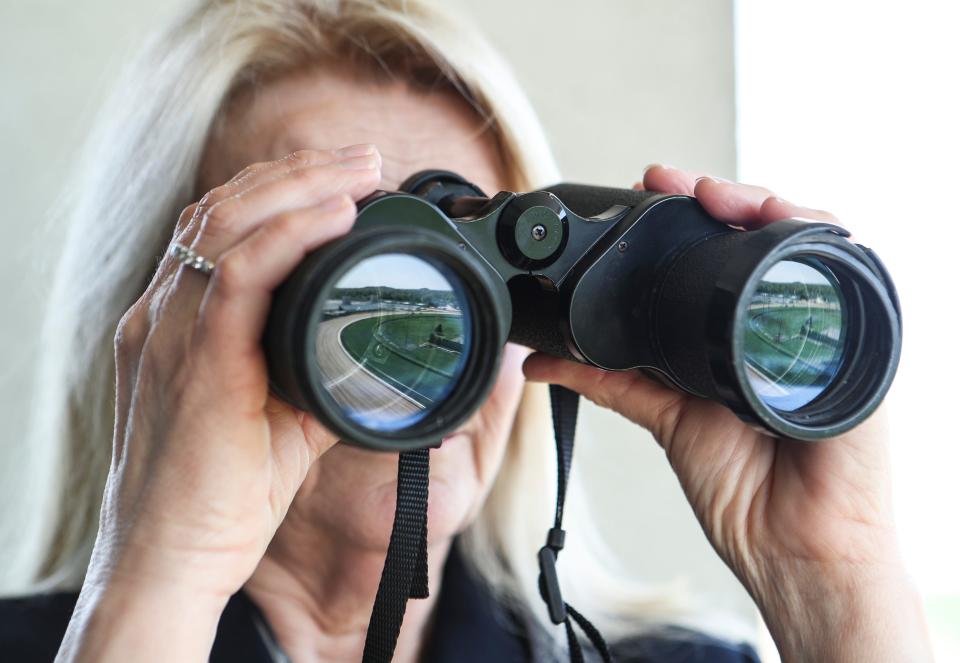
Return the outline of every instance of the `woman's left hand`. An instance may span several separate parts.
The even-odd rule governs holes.
[[[651,431],[662,447],[712,545],[758,602],[785,661],[804,660],[833,661],[900,660],[931,660],[920,603],[900,561],[892,519],[888,442],[882,410],[853,432],[814,444],[773,438],[746,425],[723,405],[668,388],[637,371],[609,372],[537,353],[528,358],[524,368],[528,379],[565,385],[600,405],[614,410]],[[718,220],[752,229],[791,216],[836,223],[829,212],[800,207],[776,197],[765,188],[700,177],[672,168],[653,166],[635,188],[694,196]]]

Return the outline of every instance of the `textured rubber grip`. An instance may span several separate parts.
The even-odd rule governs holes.
[[[638,190],[564,183],[560,183],[543,189],[553,194],[568,208],[576,214],[585,218],[598,215],[615,205],[631,207],[641,204],[653,196],[661,195],[657,192],[637,191]]]

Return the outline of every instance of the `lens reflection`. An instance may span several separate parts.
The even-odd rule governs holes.
[[[820,263],[785,260],[776,264],[764,275],[749,304],[744,339],[744,353],[749,382],[756,395],[769,406],[784,411],[792,411],[807,405],[823,392],[837,374],[841,360],[845,329],[845,308],[840,294],[822,266],[816,267]]]
[[[348,417],[372,430],[396,430],[416,422],[436,407],[455,385],[470,347],[468,303],[455,275],[422,258],[406,254],[390,253],[363,259],[337,282],[324,305],[316,337],[316,353],[323,384]]]

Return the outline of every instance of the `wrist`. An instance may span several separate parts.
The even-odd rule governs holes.
[[[92,578],[85,582],[58,656],[58,661],[188,661],[207,661],[219,621],[228,598],[172,583],[156,582],[149,578],[138,579],[121,577],[102,582]]]
[[[764,590],[754,593],[765,621],[774,639],[784,663],[803,663],[810,661],[829,663],[890,660],[933,661],[920,594],[900,563],[862,565],[798,561],[779,569],[777,576],[770,574]]]
[[[163,536],[164,529],[148,523],[135,523],[119,535],[113,527],[101,528],[93,550],[84,585],[92,584],[105,588],[127,588],[146,591],[149,596],[160,592],[202,597],[201,604],[225,605],[227,600],[242,587],[263,554],[263,549],[256,544],[244,547],[208,546],[195,545],[198,537],[188,532],[177,532]]]

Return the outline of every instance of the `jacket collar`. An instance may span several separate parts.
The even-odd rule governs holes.
[[[531,659],[530,645],[518,620],[495,600],[483,583],[467,567],[454,541],[445,564],[442,585],[435,609],[434,623],[420,663],[445,663],[453,660],[459,663],[525,663]],[[210,659],[211,663],[278,663],[288,660],[277,647],[268,623],[253,601],[242,590],[231,598],[221,617]]]

